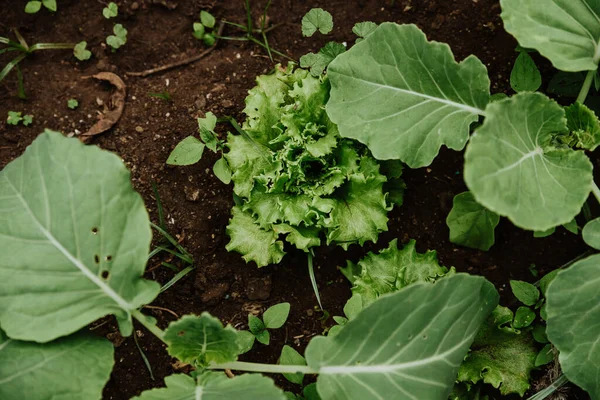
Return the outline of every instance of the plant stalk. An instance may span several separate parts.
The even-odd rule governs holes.
[[[308,269],[309,275],[313,289],[314,292],[318,302],[320,309],[323,310],[323,309],[318,288],[315,275],[314,272],[313,260],[314,254],[312,250],[313,249],[310,249],[307,256],[308,256]]]
[[[582,104],[584,103],[586,99],[590,89],[595,75],[597,71],[589,70],[591,71],[588,71],[584,82],[579,94],[576,101]]]
[[[542,400],[553,394],[557,390],[568,382],[568,380],[564,374],[561,374],[557,380],[553,382],[547,387],[534,395],[528,398],[527,400]]]
[[[168,344],[164,339],[164,332],[157,325],[150,322],[147,316],[143,314],[138,310],[131,311],[131,315],[139,322],[149,331],[162,341],[163,343]]]
[[[600,190],[594,181],[593,183],[592,181],[592,192],[599,203],[600,203]]]
[[[304,365],[288,365],[266,364],[235,361],[235,362],[211,365],[207,369],[219,370],[223,370],[227,369],[241,371],[249,372],[272,373],[293,373],[314,374],[318,374],[318,371],[314,370],[308,366]]]

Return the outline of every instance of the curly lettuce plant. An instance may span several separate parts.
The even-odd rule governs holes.
[[[322,400],[361,400],[367,398],[403,399],[409,394],[417,398],[446,400],[452,388],[460,365],[483,322],[498,303],[499,296],[492,284],[481,277],[459,274],[442,279],[434,285],[417,283],[373,301],[334,337],[317,336],[310,341],[305,353],[305,362],[291,362],[286,365],[262,364],[236,361],[243,350],[239,332],[208,314],[182,316],[161,330],[155,319],[143,314],[140,309],[155,300],[161,291],[160,284],[143,278],[151,241],[150,221],[141,197],[131,186],[129,173],[118,156],[63,136],[59,133],[47,131],[36,139],[23,155],[10,163],[0,173],[0,220],[0,336],[0,397],[4,400],[36,399],[99,400],[114,364],[114,348],[110,342],[85,329],[89,324],[107,315],[114,315],[123,337],[132,335],[134,318],[164,343],[169,354],[194,368],[190,374],[179,373],[165,377],[166,386],[141,393],[135,400],[184,399],[214,399],[285,400],[287,395],[271,379],[256,373],[317,375],[316,390]],[[276,326],[283,313],[264,315],[265,325]],[[253,372],[229,378],[222,369]]]
[[[256,87],[249,91],[244,111],[247,116],[241,135],[229,134],[226,145],[228,149],[225,157],[232,171],[233,190],[240,200],[233,210],[227,232],[231,239],[226,249],[241,253],[247,262],[254,261],[259,267],[280,262],[285,253],[283,239],[305,252],[322,243],[335,243],[346,249],[353,243],[363,244],[367,241],[376,241],[380,232],[387,230],[388,214],[392,206],[387,200],[386,176],[382,173],[380,165],[370,154],[366,147],[340,136],[337,127],[327,116],[324,105],[328,102],[330,88],[328,79],[314,77],[307,71],[290,64],[285,68],[277,67],[274,74],[258,77]],[[403,185],[399,180],[401,165],[386,165],[396,187]],[[401,195],[393,198],[400,204]]]

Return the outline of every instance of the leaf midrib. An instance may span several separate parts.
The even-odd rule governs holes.
[[[133,305],[129,303],[97,276],[92,273],[80,260],[75,257],[55,238],[53,234],[46,229],[40,222],[35,215],[24,198],[7,176],[6,174],[2,174],[6,181],[9,185],[39,230],[57,250],[61,252],[80,272],[106,294],[110,298],[118,304],[123,310],[128,311],[136,309]]]

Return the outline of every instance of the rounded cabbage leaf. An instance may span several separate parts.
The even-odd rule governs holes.
[[[584,153],[562,146],[555,146],[553,140],[556,136],[567,132],[564,110],[559,105],[542,94],[532,93],[523,93],[508,99],[490,104],[486,110],[487,117],[481,127],[473,134],[465,155],[465,181],[478,203],[500,215],[506,216],[516,225],[525,229],[541,231],[570,222],[580,211],[591,190],[592,184],[592,164]]]

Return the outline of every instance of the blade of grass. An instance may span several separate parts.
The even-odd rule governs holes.
[[[26,100],[26,96],[24,86],[23,75],[21,70],[19,66],[17,64],[16,68],[18,85],[18,97],[23,100]]]
[[[308,270],[312,286],[320,308],[322,311],[323,309],[318,288],[314,272],[313,259],[314,254],[312,250],[311,248],[308,254]]]
[[[188,267],[178,273],[170,280],[164,285],[161,287],[160,292],[161,293],[167,290],[184,277],[190,272],[196,268],[193,266],[188,266]]]
[[[23,37],[17,29],[13,29],[13,31],[18,40],[20,44],[25,50],[25,51],[29,51],[29,47],[27,43]]]
[[[252,20],[252,18],[250,4],[249,0],[245,0],[245,5],[247,17],[247,31],[249,35],[250,35],[253,29]]]
[[[153,374],[152,367],[149,361],[140,345],[139,345],[136,332],[134,332],[133,335],[135,344],[146,367],[149,373],[151,380],[155,381]]]
[[[22,53],[6,65],[0,72],[0,81],[2,81],[15,66],[25,58],[26,58],[28,54],[26,53]]]
[[[163,235],[174,247],[178,249],[180,253],[188,257],[191,259],[193,264],[193,258],[190,253],[185,250],[168,232],[155,224],[151,222],[151,227],[153,228]]]
[[[7,47],[9,48],[0,49],[0,55],[11,51],[17,51],[20,49],[12,47]]]
[[[541,400],[545,399],[566,384],[568,380],[564,374],[561,374],[556,381],[552,382],[550,385],[534,395],[528,398],[528,400]]]
[[[193,260],[192,258],[171,249],[165,246],[159,246],[156,248],[161,250],[159,251],[164,251],[169,253],[179,258],[183,261],[189,264],[193,264]]]
[[[247,31],[247,27],[243,25],[235,23],[229,21],[223,20],[223,23],[236,27],[243,30],[245,32]]]
[[[266,5],[262,16],[261,27],[260,31],[264,41],[271,62],[273,62],[273,59],[271,51],[265,31],[265,25],[267,17],[267,13],[272,1],[273,0],[269,0]]]
[[[161,200],[156,183],[152,181],[152,188],[156,199],[158,215],[159,219],[159,225],[162,229],[166,231],[166,226],[164,216],[164,211]]]
[[[29,48],[29,52],[32,52],[40,50],[65,49],[73,49],[75,46],[75,44],[69,43],[37,43]]]
[[[166,262],[162,262],[161,265],[166,267],[170,269],[175,272],[178,272],[178,268],[174,265],[170,263]]]

